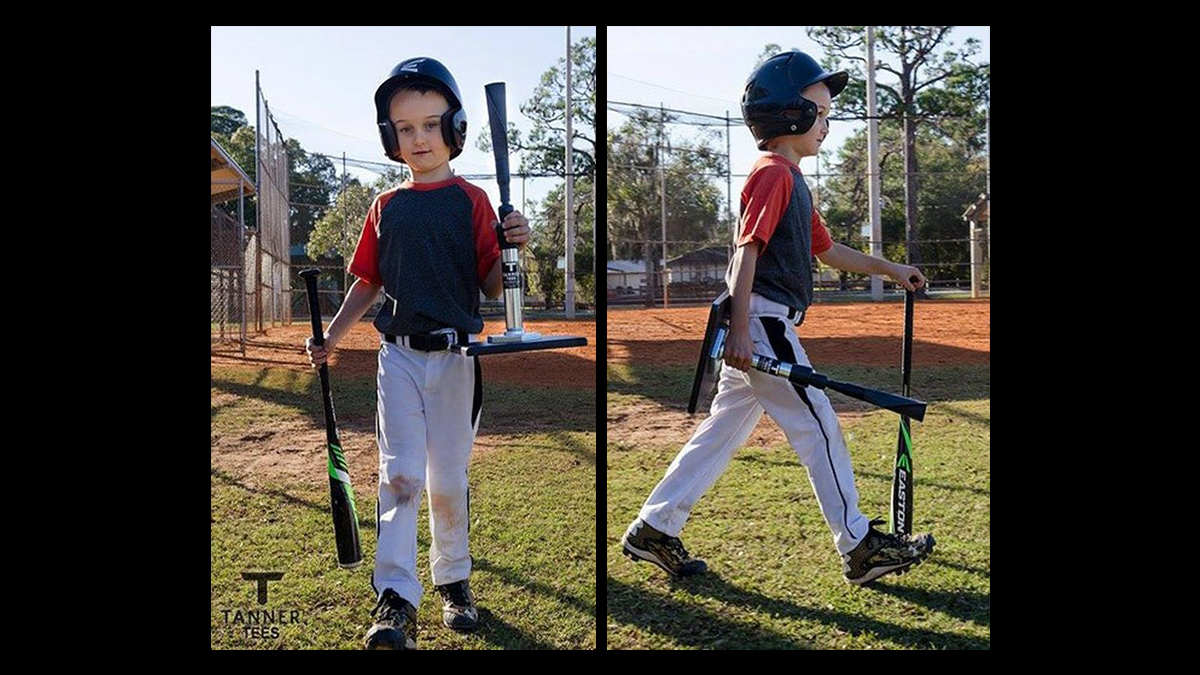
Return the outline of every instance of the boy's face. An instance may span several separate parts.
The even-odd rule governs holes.
[[[824,82],[819,82],[803,90],[800,94],[817,105],[817,119],[807,132],[802,135],[795,135],[781,136],[776,140],[781,144],[786,143],[797,155],[804,157],[817,155],[821,144],[829,132],[829,123],[828,118],[831,106],[831,97],[829,89]],[[778,145],[773,142],[772,147],[777,149]]]
[[[441,94],[435,91],[421,93],[413,90],[402,90],[393,96],[389,104],[389,114],[397,135],[401,155],[414,172],[425,172],[430,171],[449,161],[450,149],[444,142],[441,127],[441,117],[449,108],[449,104]]]

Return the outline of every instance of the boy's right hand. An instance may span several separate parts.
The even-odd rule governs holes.
[[[313,345],[311,336],[305,339],[305,349],[309,357],[311,366],[315,369],[326,363],[334,345],[329,340],[328,333],[325,336],[325,344],[321,346]]]
[[[748,329],[738,330],[731,329],[726,338],[724,349],[724,360],[727,365],[742,371],[747,372],[752,368],[751,359],[754,353],[754,346]]]

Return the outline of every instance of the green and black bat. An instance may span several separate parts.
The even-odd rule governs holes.
[[[893,534],[911,535],[913,508],[913,484],[914,480],[912,454],[913,447],[909,417],[901,413],[892,489],[891,508],[891,530]],[[902,396],[909,397],[912,354],[914,292],[905,290],[904,333],[902,351]]]
[[[328,469],[331,498],[331,509],[333,520],[338,562],[342,568],[356,568],[363,560],[359,535],[357,513],[347,462],[342,449],[332,402],[327,364],[322,364],[319,369],[323,400],[327,435]],[[324,344],[320,310],[317,291],[318,269],[308,269],[299,274],[306,282],[313,332],[313,344],[319,346]]]

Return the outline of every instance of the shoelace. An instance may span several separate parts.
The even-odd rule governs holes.
[[[676,538],[668,538],[666,542],[666,546],[672,553],[676,554],[681,562],[686,562],[691,558],[683,546],[680,539]]]
[[[462,582],[438,588],[444,600],[449,600],[453,605],[464,606],[470,604],[467,591],[467,586],[465,582]]]
[[[889,533],[880,529],[876,529],[876,526],[882,526],[886,525],[886,521],[882,519],[874,519],[870,521],[870,526],[883,541],[888,546],[899,548],[910,548],[910,544],[905,537]]]
[[[398,596],[395,602],[388,602],[392,594],[385,594],[379,598],[376,605],[370,614],[373,618],[378,614],[380,609],[384,607],[385,611],[379,616],[380,620],[390,620],[398,624],[406,618],[401,608]]]

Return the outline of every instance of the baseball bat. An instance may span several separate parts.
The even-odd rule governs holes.
[[[506,326],[511,330],[523,330],[522,314],[523,294],[517,244],[508,241],[504,232],[503,220],[514,210],[510,202],[510,175],[507,139],[506,86],[502,81],[485,85],[485,96],[487,103],[490,131],[501,203],[498,210],[498,222],[494,228],[501,253],[501,271],[504,299]]]
[[[891,499],[891,522],[893,534],[911,535],[913,507],[913,483],[914,479],[912,453],[913,447],[909,417],[901,413]],[[905,290],[904,331],[902,351],[902,396],[909,397],[912,357],[914,292]]]
[[[327,364],[322,364],[319,369],[326,426],[329,482],[331,498],[331,512],[333,520],[338,562],[342,568],[356,568],[363,560],[359,535],[356,506],[346,459],[342,449],[332,401]],[[317,288],[318,269],[309,269],[301,272],[300,276],[305,280],[313,330],[313,345],[322,346],[324,342]]]
[[[751,358],[752,367],[766,373],[783,377],[796,384],[824,389],[830,389],[848,396],[897,413],[922,420],[926,409],[926,403],[903,396],[898,396],[851,383],[833,380],[807,366],[782,362],[777,359],[755,354]]]
[[[822,389],[830,389],[867,403],[922,421],[927,407],[924,402],[904,396],[898,396],[851,383],[833,380],[809,367],[753,353],[751,357],[751,366],[759,371],[786,379],[795,384],[802,386],[811,386]],[[729,331],[727,325],[717,329],[710,355],[710,359],[723,359],[724,347]]]

